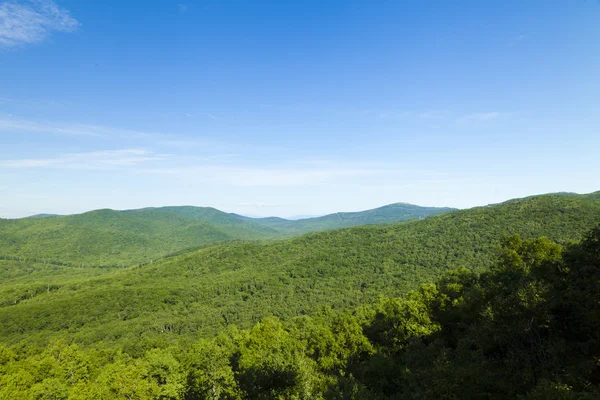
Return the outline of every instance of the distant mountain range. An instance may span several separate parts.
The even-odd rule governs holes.
[[[26,217],[27,218],[44,218],[53,217],[62,216],[58,214],[47,214],[41,213],[43,214],[37,214]]]
[[[318,217],[294,220],[290,220],[276,217],[260,218],[250,218],[235,214],[238,217],[261,224],[288,235],[297,235],[312,232],[356,226],[365,225],[399,222],[411,219],[420,219],[433,215],[457,210],[453,208],[446,208],[424,207],[403,203],[396,203],[374,209],[358,212],[340,212]]]
[[[97,210],[75,215],[61,216],[41,214],[26,218],[9,220],[0,219],[0,257],[16,257],[82,264],[109,265],[144,262],[186,249],[225,242],[286,238],[312,232],[363,225],[389,223],[422,218],[454,210],[450,208],[423,207],[401,203],[397,203],[374,209],[360,212],[342,212],[314,218],[291,220],[276,217],[262,218],[253,218],[221,211],[214,208],[186,206],[150,208],[120,211],[105,209]]]
[[[78,268],[10,259],[0,261],[0,339],[13,343],[68,334],[69,339],[85,343],[114,342],[128,345],[141,339],[148,346],[185,337],[211,336],[231,324],[246,328],[270,314],[286,320],[302,315],[326,315],[368,304],[382,296],[399,296],[423,283],[431,282],[449,270],[464,267],[477,272],[486,271],[496,263],[499,246],[506,235],[518,234],[526,238],[544,236],[563,244],[579,240],[600,222],[600,192],[591,195],[553,194],[513,200],[499,204],[450,212],[404,223],[365,226],[314,233],[283,240],[229,243],[193,250],[189,246],[237,237],[277,236],[289,221],[273,218],[255,221],[208,208],[171,207],[125,211],[100,210],[75,216],[0,222],[0,250],[18,255],[41,255],[49,251],[62,260],[111,263],[134,261],[186,247],[180,254],[128,268]],[[343,213],[313,219],[313,229],[350,223],[389,221],[393,218],[420,217],[430,210],[408,205],[392,205],[360,213]]]

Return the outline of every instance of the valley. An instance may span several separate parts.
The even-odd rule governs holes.
[[[577,307],[580,296],[589,297],[589,313],[596,309],[592,298],[575,289],[553,265],[573,265],[570,274],[580,274],[578,265],[594,265],[600,212],[598,192],[587,195],[553,194],[517,199],[498,204],[404,220],[385,212],[374,213],[403,221],[328,230],[284,238],[307,227],[307,220],[282,234],[282,221],[255,221],[206,208],[184,207],[117,211],[104,210],[68,217],[44,217],[31,221],[3,221],[3,252],[14,255],[0,260],[0,398],[19,398],[22,389],[72,398],[93,394],[94,398],[194,398],[210,388],[220,398],[311,398],[313,392],[324,398],[339,398],[350,389],[355,399],[394,398],[393,393],[442,397],[456,390],[446,384],[418,389],[407,387],[420,379],[433,380],[439,371],[410,359],[418,356],[438,363],[440,344],[456,369],[442,369],[450,379],[473,380],[478,366],[491,360],[471,358],[476,354],[460,346],[498,346],[480,335],[499,323],[516,330],[530,308],[527,291],[542,290],[535,295],[545,300],[530,312],[555,314],[553,295],[567,296],[559,302]],[[490,369],[472,385],[480,389],[508,395],[521,386],[538,387],[525,375],[503,376],[504,369]],[[504,322],[482,317],[484,303],[501,315],[510,301],[520,304]],[[515,359],[524,373],[548,374],[548,362],[531,365]],[[150,243],[164,242],[166,237],[172,240],[152,249],[153,261],[141,251]],[[569,349],[574,366],[586,356]],[[392,371],[410,367],[415,374],[389,375]],[[528,346],[517,336],[506,333],[516,346]],[[373,211],[354,220],[371,222]],[[501,377],[515,386],[491,384]],[[119,241],[120,252],[103,252]],[[88,263],[68,261],[74,253]],[[324,217],[313,226],[315,230],[332,217]],[[72,250],[91,250],[87,258]],[[523,298],[513,298],[513,284]],[[558,356],[561,350],[543,347]],[[36,255],[36,261],[29,261],[24,255]],[[123,239],[132,232],[132,240]]]

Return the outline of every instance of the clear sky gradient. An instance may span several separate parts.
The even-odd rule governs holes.
[[[359,210],[396,202],[465,208],[540,193],[559,191],[590,192],[600,189],[600,3],[595,0],[432,0],[174,1],[0,0],[0,217],[19,217],[39,213],[73,213],[100,208],[122,209],[166,205],[199,205],[245,214],[285,216]]]

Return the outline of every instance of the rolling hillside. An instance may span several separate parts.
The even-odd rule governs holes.
[[[398,222],[413,219],[422,219],[430,216],[456,210],[451,208],[422,207],[410,204],[400,203],[396,203],[373,209],[360,212],[340,212],[319,217],[294,220],[288,220],[274,217],[268,218],[260,218],[256,219],[245,217],[247,219],[275,229],[289,236],[313,232],[364,225]]]
[[[490,206],[458,211],[411,222],[380,226],[366,226],[310,234],[297,238],[271,242],[224,244],[169,258],[148,265],[102,272],[69,276],[67,266],[39,265],[34,269],[26,263],[11,261],[4,271],[37,270],[35,279],[12,279],[9,286],[0,286],[0,337],[9,342],[17,342],[23,339],[44,341],[66,329],[72,338],[85,343],[117,342],[129,349],[154,343],[213,334],[231,324],[248,326],[269,314],[285,319],[306,314],[332,313],[374,301],[381,295],[398,296],[422,283],[432,281],[448,270],[464,266],[477,272],[485,271],[495,262],[496,251],[505,235],[519,234],[527,238],[543,235],[561,243],[580,240],[584,233],[600,223],[600,202],[585,196],[544,195]]]
[[[69,216],[39,216],[14,220],[0,219],[0,258],[25,258],[31,261],[48,261],[87,265],[118,266],[150,261],[188,248],[197,248],[221,242],[262,240],[289,237],[308,232],[332,229],[340,227],[396,221],[422,217],[450,210],[407,205],[391,205],[377,209],[354,213],[342,213],[319,218],[294,221],[273,218],[253,219],[223,212],[213,208],[188,206],[176,207],[147,208],[135,210],[117,211],[105,209]]]
[[[213,225],[167,212],[141,211],[134,213],[129,213],[110,210],[98,210],[78,215],[34,219],[0,220],[0,256],[22,257],[32,259],[59,261],[77,264],[112,265],[128,264],[160,257],[183,248],[230,240],[234,240],[239,238]],[[260,232],[256,232],[254,237],[261,238]]]

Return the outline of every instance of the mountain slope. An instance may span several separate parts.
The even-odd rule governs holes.
[[[368,226],[309,234],[298,238],[266,243],[240,243],[215,246],[163,260],[141,267],[122,269],[101,276],[53,281],[53,290],[33,290],[45,283],[44,277],[19,287],[19,292],[1,290],[7,297],[0,299],[0,337],[8,341],[19,341],[26,333],[28,340],[45,339],[66,328],[72,337],[84,342],[117,341],[131,346],[214,333],[229,324],[248,326],[266,315],[275,315],[285,319],[298,315],[335,311],[375,300],[381,295],[399,296],[421,283],[431,281],[449,269],[466,266],[476,271],[487,270],[494,262],[496,250],[504,236],[517,233],[527,238],[543,235],[562,243],[581,239],[582,235],[600,222],[600,202],[581,196],[546,195],[445,214],[411,222],[380,226]]]
[[[600,191],[598,191],[584,195],[583,196],[589,199],[598,200],[600,200]]]
[[[416,218],[447,210],[405,205],[391,205],[377,209],[354,213],[342,213],[314,219],[294,221],[275,218],[255,219],[223,212],[213,208],[188,206],[152,208],[122,211],[98,210],[78,215],[33,217],[16,220],[0,220],[0,257],[23,257],[33,261],[51,260],[76,264],[117,265],[144,262],[189,248],[195,248],[226,241],[271,239],[289,237],[303,233],[349,226],[387,222]]]
[[[396,203],[374,209],[358,212],[340,212],[319,217],[294,220],[290,220],[274,217],[257,219],[244,217],[253,221],[275,229],[289,236],[307,233],[355,226],[397,222],[412,219],[418,219],[438,214],[457,210],[452,208],[423,207],[410,204],[400,203]]]
[[[146,211],[141,211],[134,214],[110,210],[99,210],[77,215],[36,219],[0,220],[0,256],[24,257],[38,259],[100,265],[108,265],[137,262],[159,257],[183,248],[236,239],[233,235],[205,222],[197,221],[171,213]]]
[[[42,213],[42,214],[31,215],[31,216],[25,218],[48,218],[60,216],[61,215],[55,214],[47,214]]]
[[[252,240],[267,238],[274,238],[280,236],[280,232],[274,229],[259,223],[241,218],[233,214],[227,213],[211,207],[179,206],[166,206],[168,207],[150,208],[123,211],[133,215],[137,215],[145,213],[172,213],[184,218],[213,225],[221,231],[237,239]]]

